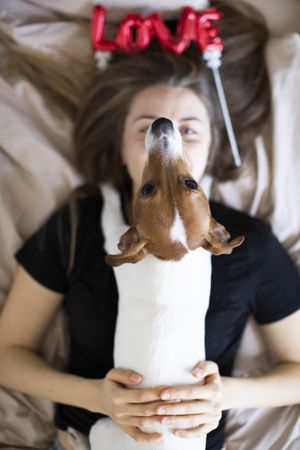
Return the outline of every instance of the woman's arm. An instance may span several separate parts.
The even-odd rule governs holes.
[[[260,326],[269,353],[274,363],[274,368],[267,373],[261,376],[253,378],[222,378],[223,394],[223,409],[261,407],[276,407],[300,403],[300,310],[283,319],[268,325]]]
[[[62,373],[46,364],[39,356],[40,344],[46,332],[60,307],[62,299],[62,294],[49,290],[38,283],[19,265],[15,279],[0,318],[0,384],[29,394],[55,401],[78,406],[83,406],[87,390],[87,382],[82,378]]]
[[[274,363],[274,368],[264,375],[257,377],[242,378],[228,377],[220,377],[218,367],[215,363],[207,361],[199,363],[192,373],[200,379],[205,381],[203,385],[197,385],[168,388],[161,393],[161,398],[182,400],[177,404],[165,406],[161,422],[166,419],[177,435],[186,438],[200,436],[216,428],[221,415],[221,411],[234,408],[276,407],[300,403],[300,310],[281,320],[261,327],[262,332],[270,354]],[[178,430],[183,426],[187,430]]]
[[[135,440],[147,442],[159,440],[162,436],[158,433],[144,433],[138,429],[160,419],[156,414],[157,409],[168,402],[160,400],[161,387],[146,389],[129,389],[123,385],[137,385],[142,381],[142,377],[127,369],[113,369],[102,379],[88,379],[61,372],[49,366],[39,355],[40,347],[43,337],[50,326],[61,304],[63,295],[46,288],[34,280],[23,268],[19,266],[10,292],[0,317],[0,385],[26,393],[53,401],[83,408],[91,411],[108,415],[127,433]]]

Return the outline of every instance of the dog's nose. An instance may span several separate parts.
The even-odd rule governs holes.
[[[151,128],[152,133],[156,136],[160,136],[162,133],[166,133],[167,134],[174,131],[174,129],[172,121],[166,118],[162,117],[160,117],[153,122]]]

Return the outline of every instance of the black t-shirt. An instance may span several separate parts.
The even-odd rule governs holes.
[[[17,260],[33,278],[48,288],[65,294],[63,305],[69,319],[70,347],[69,372],[86,378],[103,378],[113,366],[113,345],[118,302],[118,294],[113,269],[104,262],[103,236],[100,227],[100,220],[102,202],[100,194],[77,202],[78,221],[74,262],[69,271],[70,242],[70,229],[69,208],[65,206],[54,213],[42,228],[30,238],[16,254]],[[257,219],[211,201],[212,216],[227,228],[232,237],[242,234],[246,237],[245,242],[239,247],[233,250],[232,255],[212,256],[212,278],[210,302],[206,318],[206,359],[217,362],[221,375],[231,375],[234,360],[245,323],[251,314],[259,324],[267,324],[281,319],[298,310],[300,305],[300,278],[296,267],[270,231],[269,227]],[[59,429],[66,429],[69,425],[86,434],[97,419],[103,416],[79,408],[58,404],[54,422]],[[224,414],[219,427],[208,435],[206,448],[212,450],[220,450],[223,444],[225,415]]]

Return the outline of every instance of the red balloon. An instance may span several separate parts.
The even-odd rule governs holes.
[[[190,40],[195,41],[196,39],[196,26],[195,28],[196,14],[192,7],[185,7],[182,12],[182,14],[178,22],[177,29],[177,36],[179,37],[190,44]]]
[[[166,49],[179,54],[183,53],[192,41],[196,41],[201,51],[212,50],[218,50],[222,52],[223,48],[223,40],[218,36],[219,30],[211,22],[220,19],[223,15],[215,8],[209,8],[197,13],[192,7],[185,7],[178,22],[176,36],[173,36],[168,28],[162,20],[159,13],[154,13],[146,18],[139,14],[129,14],[120,24],[115,40],[104,40],[105,15],[106,11],[102,6],[98,5],[94,9],[92,19],[92,44],[94,49],[98,50],[114,52],[120,49],[125,52],[130,54],[135,53],[146,48],[150,43],[153,37],[156,36],[162,46]],[[135,29],[135,36],[133,33]]]
[[[172,36],[169,30],[162,20],[159,13],[153,13],[150,17],[152,24],[154,32],[162,46],[168,50],[170,50],[180,55],[186,49],[190,42],[191,39],[185,38],[177,33],[176,37]],[[179,27],[178,25],[178,31],[182,34],[184,27],[183,19]]]
[[[149,20],[138,14],[129,14],[121,23],[117,33],[116,40],[117,46],[127,53],[135,53],[147,47],[151,40],[151,23]],[[136,36],[134,40],[133,36],[133,32],[134,28],[136,31]]]
[[[104,40],[104,36],[105,16],[106,11],[101,5],[96,5],[93,11],[91,29],[91,35],[92,45],[94,49],[98,50],[107,51],[111,51],[113,52],[117,50],[117,44],[112,40]]]
[[[212,26],[211,21],[215,21],[219,19],[223,16],[222,13],[215,8],[209,8],[197,14],[196,27],[196,40],[199,47],[203,52],[207,50],[218,50],[222,52],[224,47],[222,39],[218,36],[219,32],[217,27]]]

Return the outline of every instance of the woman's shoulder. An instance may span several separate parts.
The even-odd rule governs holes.
[[[259,237],[259,236],[263,237],[272,236],[271,226],[256,217],[251,216],[248,214],[214,201],[210,201],[210,206],[212,215],[214,219],[215,219],[228,229],[229,232],[234,236],[237,234],[245,233],[248,235]]]
[[[67,238],[76,230],[76,234],[84,229],[86,230],[93,226],[97,222],[99,221],[99,214],[101,209],[102,201],[98,187],[93,185],[86,185],[86,184],[78,187],[73,190],[68,197],[51,215],[45,223],[43,228],[58,232],[59,235],[63,234]]]
[[[266,279],[267,277],[275,283],[276,277],[285,279],[288,284],[288,280],[293,285],[300,289],[300,283],[299,270],[279,241],[272,231],[270,225],[255,217],[216,202],[210,202],[212,216],[223,225],[224,225],[229,232],[232,239],[238,235],[245,235],[245,240],[241,246],[234,249],[231,255],[232,259],[239,258],[241,254],[246,257],[249,267],[254,275],[261,279]]]
[[[225,227],[233,238],[239,235],[245,235],[245,242],[239,247],[235,248],[231,254],[238,257],[242,253],[246,256],[251,266],[255,267],[257,263],[261,268],[264,264],[270,266],[271,261],[279,266],[284,265],[297,270],[286,251],[273,233],[270,225],[259,219],[248,214],[213,201],[210,204],[212,216]]]
[[[90,254],[95,247],[95,243],[101,242],[99,220],[101,204],[101,198],[97,187],[84,185],[71,192],[68,199],[54,211],[50,215],[39,228],[29,237],[15,254],[17,261],[42,284],[49,288],[63,292],[66,288],[70,262],[73,261],[76,267],[77,260],[80,260],[82,254]]]
[[[281,319],[299,309],[300,278],[298,269],[271,230],[270,226],[262,221],[247,214],[211,201],[211,211],[214,218],[227,228],[233,238],[237,235],[245,235],[245,240],[241,246],[234,249],[231,255],[222,255],[213,259],[215,268],[223,273],[230,273],[230,278],[234,272],[239,283],[243,275],[250,282],[247,289],[253,293],[250,309],[259,324],[268,324]],[[227,270],[234,267],[234,271]]]
[[[62,215],[71,219],[73,214],[76,213],[77,217],[82,221],[90,220],[91,218],[99,213],[102,205],[102,198],[100,194],[100,190],[98,186],[91,184],[85,184],[80,186],[73,190],[64,204],[57,212]]]
[[[88,185],[82,185],[71,192],[64,202],[57,206],[35,231],[25,242],[25,246],[30,246],[31,243],[36,243],[37,248],[48,250],[56,246],[68,253],[72,241],[77,245],[80,241],[84,241],[86,236],[90,236],[91,232],[99,221],[99,216],[102,202],[99,191],[96,187]]]

